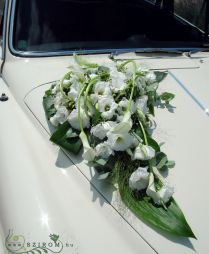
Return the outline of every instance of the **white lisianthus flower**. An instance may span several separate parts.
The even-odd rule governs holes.
[[[118,103],[118,107],[117,110],[120,115],[124,115],[126,113],[128,106],[129,102],[130,101],[125,98],[124,98]],[[135,105],[132,101],[131,108],[131,114],[135,112],[136,111],[135,109]]]
[[[102,140],[106,137],[107,133],[112,127],[116,125],[116,123],[112,121],[108,121],[106,122],[100,123],[95,126],[91,128],[91,132],[93,135],[101,140]]]
[[[79,83],[73,83],[70,88],[69,92],[68,93],[68,97],[74,101],[76,101],[79,95],[81,88],[80,90],[80,86]]]
[[[147,167],[143,168],[144,167],[139,167],[137,170],[132,173],[129,179],[129,187],[133,190],[142,190],[146,188],[147,188],[149,181],[149,173],[147,171]]]
[[[123,151],[127,150],[130,146],[132,142],[132,136],[128,133],[127,132],[123,133],[116,133],[108,132],[107,135],[108,138],[107,143],[114,151]]]
[[[163,185],[163,187],[158,191],[157,192],[154,183],[154,177],[153,173],[150,173],[149,178],[149,183],[148,187],[146,191],[146,194],[152,198],[155,204],[161,204],[162,201],[165,205],[168,201],[169,203],[170,198],[173,196],[174,192],[174,188],[169,186],[168,184]]]
[[[107,96],[111,95],[111,91],[109,86],[109,82],[100,81],[98,82],[94,85],[94,89],[93,90],[96,95],[101,96]]]
[[[156,74],[155,76],[154,72],[150,72],[146,74],[145,79],[147,81],[150,83],[154,83],[156,80]]]
[[[78,119],[78,110],[76,109],[74,109],[70,114],[68,117],[68,121],[73,128],[79,130],[80,130],[80,127]],[[83,110],[82,108],[80,111],[81,118],[82,120],[82,124],[84,129],[89,127],[90,124],[89,119],[86,115],[84,111]]]
[[[82,154],[83,159],[88,161],[90,162],[94,161],[96,155],[95,151],[89,144],[86,134],[83,132],[81,132],[79,136],[82,142],[84,151],[83,152],[83,156]]]
[[[115,113],[115,109],[116,110],[118,105],[117,105],[112,97],[103,97],[98,100],[98,109],[101,113],[101,116],[106,119],[111,119]]]
[[[134,106],[136,110],[138,109],[144,114],[146,114],[148,110],[147,106],[148,96],[145,95],[136,100],[135,104]]]
[[[94,93],[90,96],[93,103],[95,104],[98,100],[99,98],[111,96],[112,98],[112,94],[109,86],[109,82],[106,82],[100,81],[95,84],[93,89]]]
[[[133,159],[134,160],[140,160],[144,161],[145,160],[149,160],[155,157],[155,151],[152,147],[147,145],[139,144],[136,148],[134,152]]]
[[[158,193],[162,201],[165,203],[169,202],[170,198],[173,196],[174,192],[174,187],[169,186],[168,184],[164,185],[158,192]]]
[[[123,90],[126,86],[126,78],[125,74],[116,70],[111,70],[110,73],[110,77],[111,81],[110,85],[113,90],[115,91],[119,91]]]
[[[98,144],[95,148],[96,154],[97,157],[101,157],[105,159],[109,158],[110,155],[114,154],[113,150],[111,148],[107,142],[102,143]]]
[[[56,114],[52,117],[51,116],[50,121],[52,124],[53,125],[57,127],[59,124],[63,124],[66,121],[69,114],[69,113],[65,106],[60,106],[57,110]]]
[[[65,103],[65,99],[64,99],[62,94],[60,93],[62,92],[58,92],[55,97],[54,100],[54,106],[57,111],[59,107],[64,105]]]

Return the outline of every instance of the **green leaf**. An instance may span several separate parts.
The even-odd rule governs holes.
[[[171,169],[172,168],[176,167],[175,166],[175,161],[167,161],[166,166]]]
[[[156,76],[156,81],[159,83],[163,81],[167,76],[169,74],[167,72],[163,72],[155,71],[154,73]]]
[[[152,138],[148,136],[147,137],[148,145],[152,147],[156,152],[160,152],[160,147],[156,141]]]
[[[98,67],[98,65],[93,63],[90,63],[85,59],[80,56],[76,55],[74,55],[74,58],[77,64],[81,66],[90,68],[94,68]]]
[[[101,120],[101,113],[97,110],[95,106],[91,105],[94,107],[94,113],[92,117],[92,125],[94,126],[98,124]]]
[[[43,106],[48,120],[56,113],[56,109],[54,107],[54,98],[51,92],[52,91],[51,87],[50,89],[46,91],[44,96],[43,99]]]
[[[103,180],[107,179],[110,173],[111,172],[105,172],[107,173],[103,173],[98,176],[98,180]]]
[[[133,191],[129,188],[128,183],[129,177],[131,173],[127,174],[127,165],[129,165],[127,161],[125,162],[118,161],[115,166],[119,176],[118,181],[119,190],[121,198],[124,203],[139,219],[161,231],[172,234],[178,236],[189,237],[196,238],[190,227],[187,222],[181,210],[173,198],[170,200],[169,204],[166,204],[167,210],[160,206],[156,206],[150,199],[150,198],[145,195],[134,195]]]
[[[171,93],[167,92],[165,92],[160,95],[160,99],[166,102],[167,103],[168,103],[175,98],[175,95]]]
[[[163,168],[166,164],[168,160],[167,155],[162,152],[158,154],[157,153],[156,159],[157,163],[156,167],[159,169]]]
[[[103,166],[107,163],[108,159],[98,158],[99,159],[95,159],[95,163],[100,165]]]
[[[59,126],[55,132],[52,135],[50,139],[52,142],[69,151],[75,154],[77,154],[81,148],[82,144],[82,143],[79,137],[74,137],[70,138],[67,136],[67,132],[68,132],[70,128],[70,124],[66,121],[66,122]]]

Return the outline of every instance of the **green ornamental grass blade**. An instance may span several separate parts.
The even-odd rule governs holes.
[[[81,141],[79,137],[76,137],[68,138],[67,135],[68,130],[72,127],[70,125],[66,120],[66,122],[59,126],[55,132],[52,135],[50,139],[52,142],[67,150],[72,153],[77,154],[80,150],[82,145]]]
[[[135,197],[131,189],[129,188],[128,183],[129,176],[124,168],[126,167],[125,163],[119,162],[119,160],[116,164],[118,175],[118,179],[119,191],[121,198],[124,203],[138,218],[142,220],[146,223],[158,229],[173,235],[187,237],[196,238],[190,227],[187,222],[181,210],[173,198],[171,199],[166,211],[163,207],[154,205],[151,201],[149,197],[145,196],[141,198]]]

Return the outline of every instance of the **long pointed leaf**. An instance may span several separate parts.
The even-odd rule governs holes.
[[[166,210],[162,207],[154,205],[149,197],[145,196],[141,198],[135,197],[132,191],[128,185],[128,176],[125,169],[124,171],[125,164],[118,163],[118,167],[117,171],[119,172],[118,177],[119,193],[120,191],[121,198],[125,205],[140,219],[154,227],[168,233],[179,236],[196,238],[190,227],[187,222],[181,210],[173,198],[171,200]]]

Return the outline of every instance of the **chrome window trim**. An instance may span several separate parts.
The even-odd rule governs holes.
[[[6,34],[8,21],[8,17],[7,13],[8,15],[9,0],[5,0],[4,13],[3,27],[2,40],[2,53],[1,60],[3,60],[4,62],[6,50],[6,42],[7,38]]]
[[[11,12],[9,26],[9,41],[8,46],[11,53],[16,56],[21,57],[33,57],[31,58],[40,57],[46,57],[65,56],[72,55],[76,53],[77,54],[108,54],[113,52],[115,53],[119,53],[140,51],[147,51],[148,48],[124,48],[116,49],[118,48],[103,49],[99,49],[93,50],[89,49],[77,50],[72,50],[54,51],[50,52],[27,51],[28,52],[16,50],[13,46],[13,42],[14,22],[15,18],[16,0],[10,0],[12,1],[11,6]],[[181,51],[196,51],[197,47],[184,47],[180,48],[157,48],[159,50],[164,50],[164,49],[172,51],[178,50]],[[174,13],[175,17],[179,19],[182,22],[184,22],[200,31],[200,32],[204,34],[204,32],[197,27],[181,17]],[[149,48],[151,50],[156,48],[150,48]],[[152,3],[146,0],[145,1],[147,2]],[[202,48],[199,47],[200,51]]]

